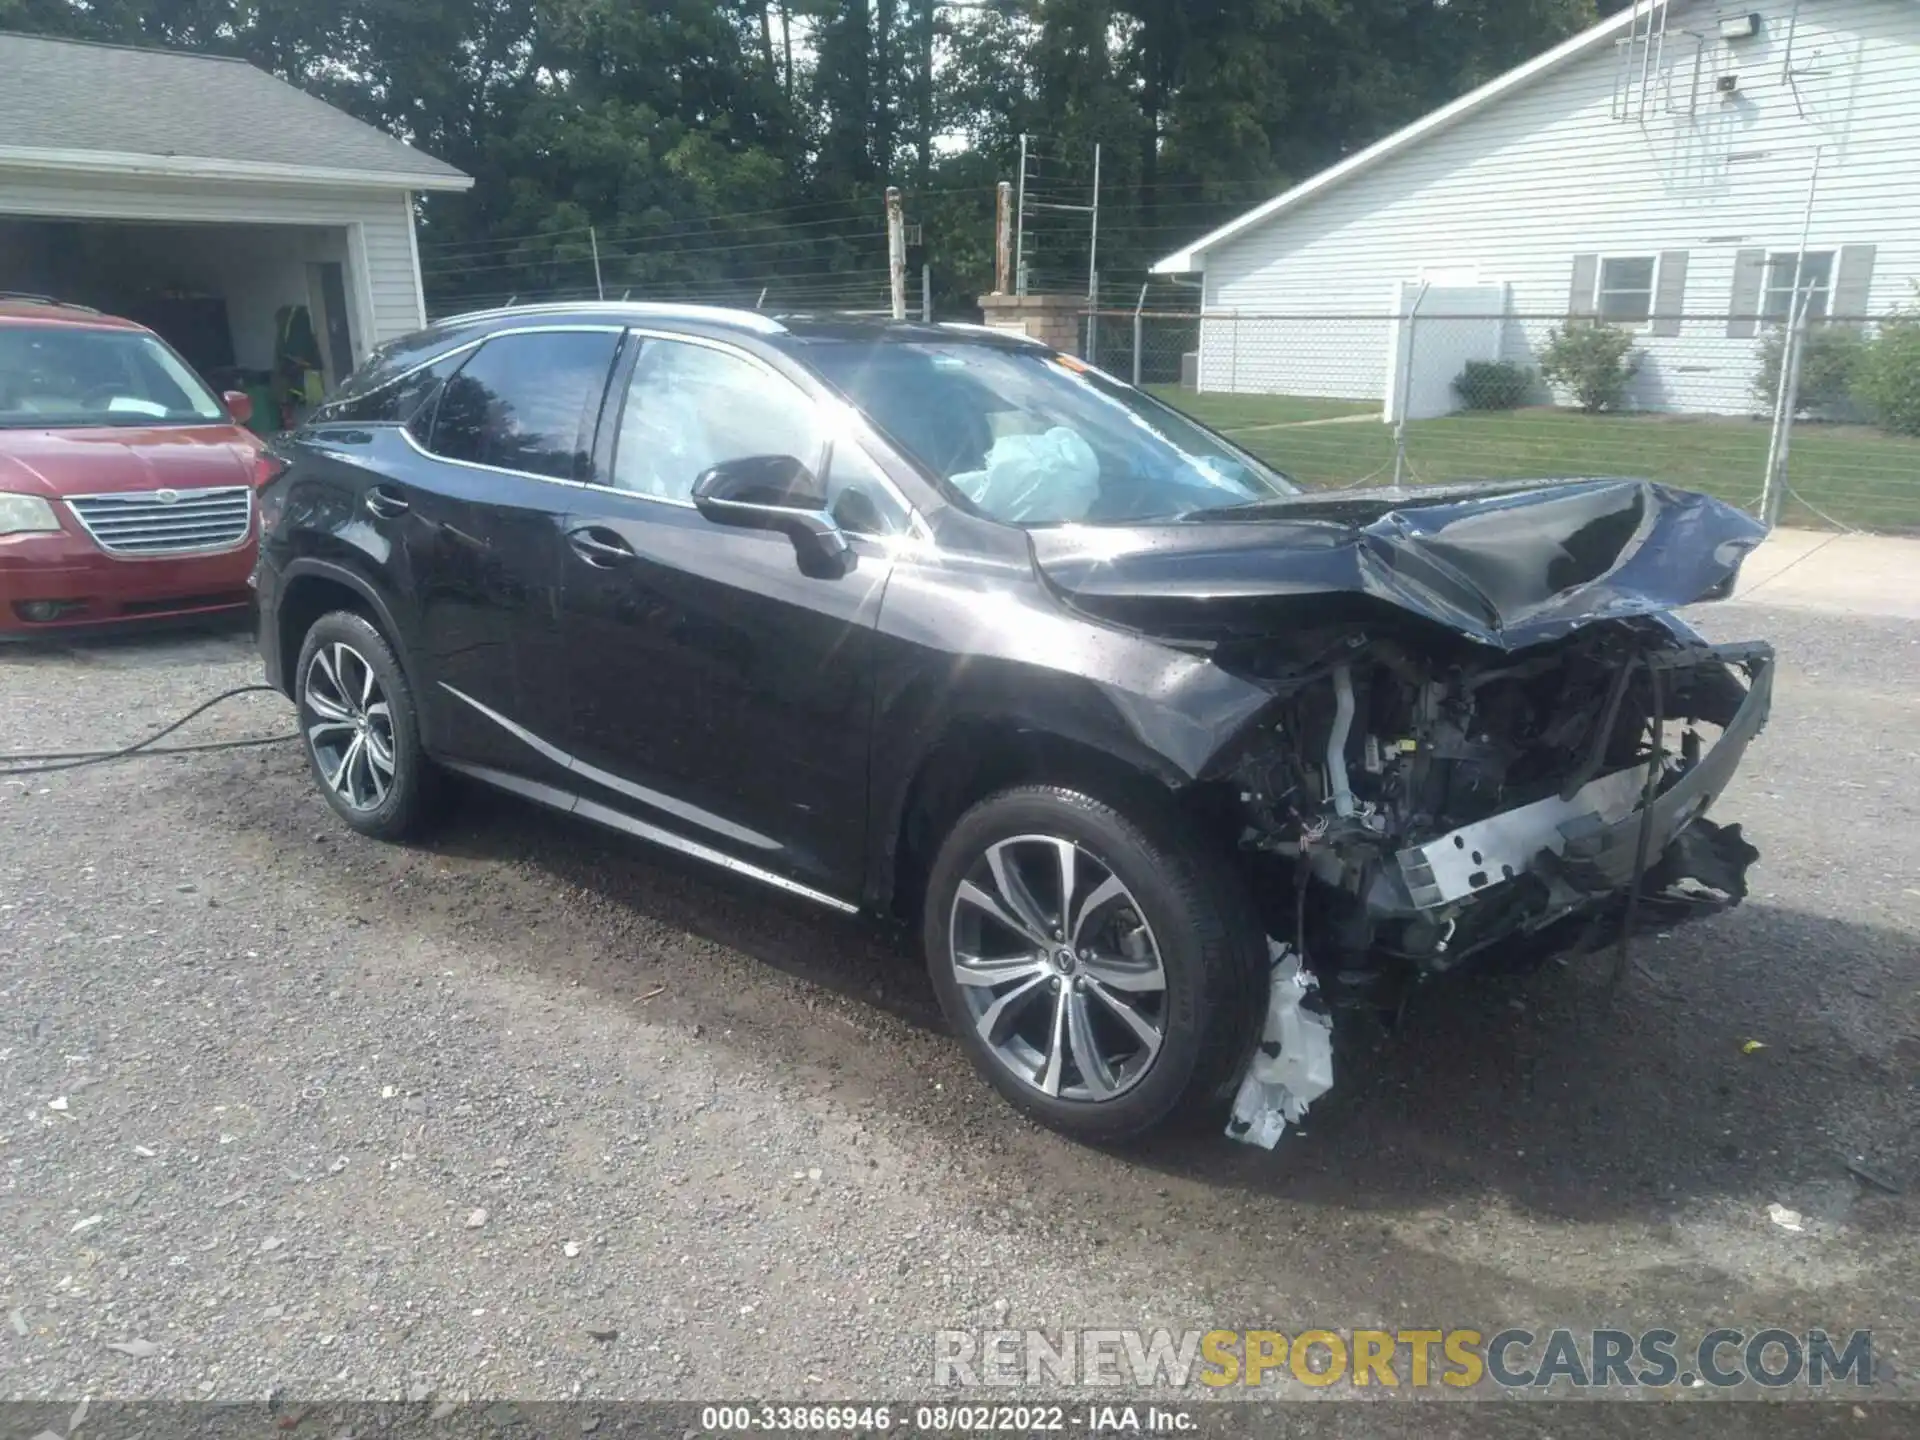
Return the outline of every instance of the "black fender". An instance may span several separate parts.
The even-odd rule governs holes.
[[[1023,781],[1052,778],[1062,783],[1100,783],[1143,790],[1174,796],[1211,774],[1216,758],[1236,742],[1251,719],[1271,702],[1271,695],[1201,661],[1167,652],[1172,666],[1157,678],[1172,682],[1161,694],[1132,676],[1095,679],[1062,670],[975,656],[947,671],[913,674],[895,689],[882,678],[876,711],[868,819],[868,865],[862,897],[871,909],[885,912],[913,890],[912,867],[930,858],[910,833],[916,809],[929,803],[928,789],[956,769]]]
[[[422,677],[408,641],[408,634],[379,590],[365,575],[337,560],[302,555],[287,562],[279,573],[271,613],[262,617],[260,641],[266,659],[269,681],[291,698],[297,653],[284,654],[280,636],[281,616],[289,592],[296,591],[301,580],[325,580],[352,591],[362,602],[393,650],[412,693],[424,733],[430,729]],[[430,751],[436,748],[428,734],[422,734]]]

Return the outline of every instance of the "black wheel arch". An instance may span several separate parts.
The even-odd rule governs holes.
[[[346,564],[304,556],[289,563],[280,577],[273,620],[277,656],[276,671],[268,679],[289,696],[293,695],[296,668],[302,639],[317,619],[333,610],[346,610],[361,614],[380,631],[395,655],[415,696],[422,694],[417,669],[409,652],[405,634],[389,605],[370,581]]]
[[[913,923],[933,860],[952,825],[975,804],[1000,790],[1040,783],[1075,789],[1120,807],[1129,801],[1180,806],[1192,783],[1169,762],[1142,746],[1117,747],[1032,724],[1026,717],[976,715],[953,718],[923,752],[893,796],[872,819],[874,840],[865,897],[870,910]]]

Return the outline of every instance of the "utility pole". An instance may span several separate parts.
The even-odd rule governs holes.
[[[1019,168],[1017,180],[1014,244],[1014,293],[1024,296],[1026,292],[1026,274],[1024,260],[1024,239],[1025,193],[1028,158],[1028,135],[1023,132],[1019,137]]]
[[[1097,308],[1098,293],[1097,286],[1097,255],[1101,160],[1101,146],[1097,141],[1094,146],[1093,171],[1090,211],[1089,296],[1089,308]]]
[[[920,0],[920,62],[918,106],[919,112],[919,126],[916,183],[917,195],[924,196],[930,184],[934,127],[934,114],[935,11],[938,0]]]
[[[600,259],[597,244],[597,233],[594,227],[589,226],[589,235],[597,297],[604,302],[605,294],[601,271]]]
[[[890,304],[892,318],[899,321],[906,319],[905,286],[905,242],[901,192],[898,187],[890,186],[885,191],[886,220],[888,241]]]
[[[1087,328],[1084,358],[1091,364],[1097,364],[1098,284],[1097,254],[1100,189],[1101,145],[1096,141],[1094,148],[1093,173],[1090,212],[1090,237]]]
[[[1816,145],[1810,167],[1799,250],[1796,257],[1787,326],[1782,336],[1779,370],[1761,503],[1761,521],[1771,530],[1777,523],[1784,501],[1791,434],[1797,402],[1801,352],[1805,338],[1805,302],[1811,297],[1811,287],[1801,293],[1818,183],[1824,148]]]

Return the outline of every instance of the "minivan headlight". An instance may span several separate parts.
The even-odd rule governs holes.
[[[0,534],[59,531],[61,527],[51,506],[46,500],[38,496],[0,492]]]

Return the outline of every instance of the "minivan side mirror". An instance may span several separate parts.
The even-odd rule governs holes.
[[[253,400],[247,392],[236,390],[228,390],[221,395],[225,410],[236,425],[246,425],[253,417]]]
[[[798,458],[785,455],[759,455],[729,460],[709,468],[697,478],[691,494],[696,510],[711,522],[728,526],[782,531],[790,538],[802,573],[818,578],[839,578],[851,570],[856,553],[828,509],[824,484]]]

